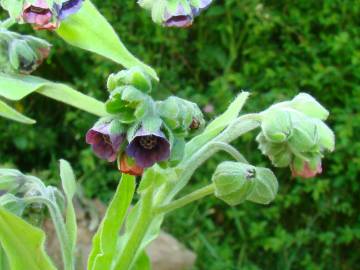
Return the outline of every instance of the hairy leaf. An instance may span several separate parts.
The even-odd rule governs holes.
[[[62,182],[63,189],[65,193],[67,201],[66,210],[66,227],[69,238],[71,245],[72,251],[74,252],[76,244],[77,229],[76,216],[74,206],[72,201],[74,195],[76,191],[76,182],[74,174],[70,164],[65,160],[60,160],[60,175]]]
[[[25,116],[12,108],[4,102],[0,100],[0,116],[6,118],[19,122],[26,124],[32,124],[36,123],[36,121],[32,119]]]
[[[106,57],[122,65],[127,68],[130,68],[136,66],[142,67],[145,71],[155,79],[158,80],[156,72],[150,67],[143,63],[128,51],[112,27],[104,17],[89,0],[86,0],[83,4],[83,6],[80,11],[63,22],[57,32],[64,40],[70,44]]]
[[[45,235],[43,231],[29,224],[20,218],[0,207],[0,241],[7,256],[11,269],[42,270],[54,270],[56,269],[47,254],[45,253],[44,248]]]
[[[128,209],[130,206],[135,190],[135,177],[123,174],[115,194],[110,204],[99,228],[93,239],[93,246],[89,258],[87,270],[96,270],[111,269],[111,265],[114,254],[115,255],[118,236],[126,216]]]
[[[95,99],[75,90],[67,85],[59,83],[55,83],[35,76],[15,75],[0,73],[0,95],[7,99],[14,100],[19,100],[30,94],[35,92],[48,97],[96,115],[101,116],[106,115],[105,107],[103,103]]]

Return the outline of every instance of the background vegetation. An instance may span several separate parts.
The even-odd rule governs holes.
[[[129,49],[146,62],[156,67],[163,82],[154,93],[159,98],[177,94],[215,110],[206,114],[208,120],[223,111],[240,89],[250,90],[253,94],[245,110],[258,111],[277,101],[292,97],[301,90],[312,94],[331,111],[330,124],[337,136],[337,151],[324,160],[324,173],[314,180],[291,179],[289,170],[277,170],[281,191],[274,203],[267,207],[246,203],[238,207],[230,208],[216,199],[205,200],[177,211],[168,217],[164,229],[174,234],[198,254],[196,269],[216,270],[255,269],[356,269],[360,263],[360,218],[359,211],[360,173],[360,113],[360,5],[359,1],[324,0],[320,1],[290,0],[234,0],[218,1],[198,18],[192,28],[183,30],[164,29],[152,23],[147,13],[139,8],[133,1],[95,0],[96,4],[113,25]],[[34,127],[26,126],[0,119],[0,164],[17,167],[26,172],[32,171],[58,185],[57,159],[65,158],[73,164],[87,196],[100,198],[106,202],[111,196],[119,178],[115,165],[99,161],[84,142],[84,134],[97,118],[42,97],[33,95],[15,106],[39,121]],[[121,68],[103,58],[68,46],[54,34],[43,32],[39,35],[46,38],[54,45],[51,56],[36,74],[51,79],[70,83],[80,90],[102,100],[106,98],[105,83],[107,75]],[[237,146],[255,164],[268,166],[269,162],[257,152],[253,133],[237,142]],[[197,173],[187,191],[208,182],[218,160],[211,160]],[[28,26],[20,26],[21,32],[32,32]]]

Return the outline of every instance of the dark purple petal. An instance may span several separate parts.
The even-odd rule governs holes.
[[[69,16],[79,11],[82,6],[82,4],[83,0],[69,0],[62,3],[62,5],[59,14],[59,15],[60,20],[63,20]]]
[[[133,139],[128,146],[126,150],[127,155],[133,157],[139,166],[145,168],[153,166],[156,163],[168,159],[170,155],[170,144],[163,133],[160,131],[151,133],[141,128],[135,135]]]
[[[164,25],[170,27],[187,27],[191,25],[193,21],[193,19],[192,12],[186,12],[184,8],[180,3],[175,11],[176,12],[172,12],[166,11],[165,14],[164,18],[165,20]]]
[[[86,137],[86,142],[91,145],[93,150],[97,156],[110,162],[112,162],[116,160],[118,150],[120,146],[123,142],[125,138],[124,134],[111,134],[109,128],[110,130],[110,123],[105,123],[98,125],[96,125],[87,132]]]
[[[209,7],[212,2],[212,0],[200,0],[200,4],[199,7],[200,9],[204,9],[208,7]]]
[[[44,0],[38,0],[31,4],[25,4],[23,10],[21,17],[22,18],[24,22],[28,23],[33,24],[39,27],[46,28],[52,26],[51,19],[52,21],[53,15],[46,1]]]

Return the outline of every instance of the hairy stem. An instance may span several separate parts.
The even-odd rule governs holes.
[[[213,184],[209,184],[211,185],[206,186],[195,191],[185,196],[166,205],[158,207],[159,208],[155,209],[155,214],[164,214],[172,211],[185,206],[186,205],[203,198],[214,193],[215,188]]]
[[[229,148],[224,149],[223,145],[229,145],[227,144],[244,134],[256,128],[260,125],[260,120],[258,114],[248,114],[240,117],[235,120],[221,133],[211,141],[206,144],[196,152],[192,156],[191,158],[187,160],[182,164],[183,172],[177,184],[168,196],[168,200],[171,200],[188,182],[195,171],[199,167],[217,152],[223,150],[227,151]]]
[[[61,249],[64,267],[64,270],[74,270],[74,263],[73,256],[66,228],[60,209],[50,201],[45,199],[41,197],[32,197],[30,198],[26,198],[24,199],[26,203],[42,203],[47,206],[51,216],[54,225],[58,240],[59,240]]]
[[[3,28],[7,29],[9,28],[16,23],[14,19],[13,18],[9,18],[5,20],[0,22],[0,27]]]

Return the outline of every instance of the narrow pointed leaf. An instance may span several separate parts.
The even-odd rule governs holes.
[[[64,84],[52,82],[39,77],[22,75],[12,75],[0,73],[0,96],[10,100],[19,100],[35,92],[48,97],[72,106],[96,115],[103,116],[107,114],[105,110],[105,104],[74,89]]]
[[[128,209],[130,206],[135,190],[135,177],[123,174],[115,194],[110,204],[99,228],[93,239],[93,246],[89,258],[87,270],[96,270],[111,269],[112,260],[115,254],[118,236],[125,219]]]
[[[64,40],[70,44],[78,47],[98,54],[108,58],[122,65],[127,68],[137,66],[141,67],[148,72],[149,75],[158,80],[156,72],[150,67],[143,63],[129,52],[120,39],[112,27],[105,18],[89,0],[83,2],[83,6],[80,11],[63,21],[57,32]]]
[[[76,191],[76,182],[74,174],[70,164],[65,160],[60,160],[60,175],[62,182],[63,189],[65,193],[67,202],[66,207],[66,228],[69,238],[69,240],[72,245],[72,251],[75,251],[77,231],[77,227],[75,211],[73,203],[73,197]]]
[[[25,116],[12,108],[4,102],[0,100],[0,116],[12,120],[22,123],[27,124],[32,124],[36,123],[36,121],[32,119]]]

